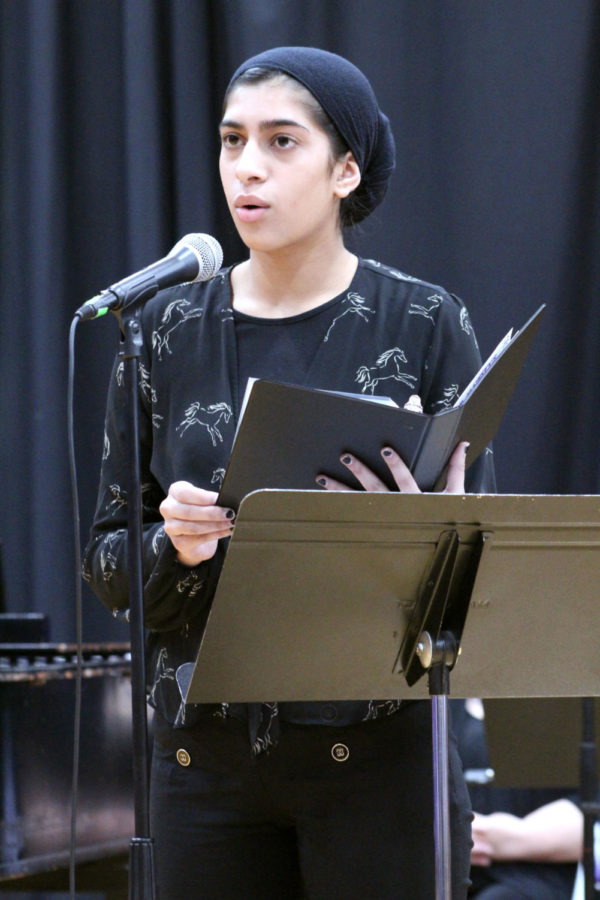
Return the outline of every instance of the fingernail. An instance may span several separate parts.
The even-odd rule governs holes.
[[[225,517],[228,519],[230,519],[234,518],[235,514],[234,510],[230,509],[228,509],[225,513]]]
[[[347,454],[341,457],[342,464],[343,463],[346,465],[351,465],[353,460],[351,456]]]
[[[384,448],[381,452],[384,457],[388,458],[392,456],[393,455],[393,451],[392,450],[388,448]]]
[[[321,476],[322,477],[318,477],[316,480],[317,483],[322,486],[326,486],[327,482],[327,480],[326,478]]]
[[[465,454],[466,454],[470,446],[470,444],[469,442],[465,442],[464,450]]]

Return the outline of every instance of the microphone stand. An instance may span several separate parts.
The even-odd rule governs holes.
[[[130,840],[129,869],[129,900],[156,900],[154,869],[154,846],[150,831],[149,808],[149,754],[146,697],[145,639],[143,589],[143,539],[138,406],[138,362],[142,346],[141,309],[139,303],[134,310],[118,314],[121,336],[119,355],[124,362],[124,380],[127,398],[129,449],[128,518],[128,566],[130,610],[129,617],[131,653],[133,771],[135,836]],[[139,295],[137,301],[151,297]],[[155,288],[150,296],[157,292]]]
[[[176,265],[178,277],[195,281],[205,280],[218,273],[223,257],[221,247],[215,239],[207,235],[188,235],[179,241],[167,257],[112,286],[81,306],[75,314],[81,320],[93,319],[110,311],[117,316],[121,334],[119,356],[124,362],[124,380],[127,399],[127,429],[129,437],[128,497],[128,555],[129,616],[131,653],[133,771],[135,835],[130,843],[129,900],[156,900],[153,841],[150,834],[149,813],[149,755],[147,722],[143,572],[143,531],[138,408],[138,363],[142,347],[141,306],[158,292],[162,278],[172,274],[172,267]]]

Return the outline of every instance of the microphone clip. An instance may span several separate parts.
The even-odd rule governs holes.
[[[145,302],[155,296],[159,289],[159,285],[155,277],[149,277],[147,281],[119,290],[112,288],[107,289],[89,300],[76,310],[74,315],[82,321],[98,318],[109,312],[117,313],[136,303]]]

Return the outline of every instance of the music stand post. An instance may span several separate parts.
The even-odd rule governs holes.
[[[356,493],[265,490],[253,493],[243,500],[186,697],[186,702],[262,702],[266,696],[282,701],[359,700],[382,698],[431,699],[436,793],[436,897],[450,898],[447,807],[447,699],[451,669],[454,697],[559,697],[600,695],[600,659],[595,636],[600,628],[600,606],[597,602],[597,569],[600,546],[600,498],[594,497]],[[573,597],[573,571],[577,571],[578,593]],[[429,694],[421,676],[429,671]]]
[[[452,633],[444,633],[434,642],[428,632],[423,632],[418,647],[419,656],[427,657],[431,653],[431,664],[428,680],[432,711],[433,779],[434,835],[436,900],[451,900],[451,843],[449,805],[448,709],[448,698],[450,690],[449,673],[456,661],[458,647]],[[427,659],[422,662],[427,669]]]
[[[432,709],[434,835],[436,885],[436,900],[451,900],[451,848],[449,802],[448,705],[450,690],[450,672],[456,663],[460,652],[460,642],[486,538],[483,533],[471,546],[469,559],[465,569],[458,574],[457,563],[460,540],[457,530],[442,531],[432,562],[416,602],[399,654],[400,669],[404,674],[408,685],[414,685],[424,672],[428,672],[428,686]]]

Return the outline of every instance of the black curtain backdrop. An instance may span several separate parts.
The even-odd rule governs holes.
[[[512,325],[520,326],[542,302],[549,308],[495,445],[499,490],[509,493],[600,493],[599,112],[600,62],[600,3],[590,0],[133,0],[0,0],[1,167],[0,363],[1,475],[4,608],[9,612],[42,611],[50,615],[52,640],[70,640],[75,635],[73,541],[66,433],[67,341],[73,310],[100,289],[166,254],[177,239],[188,232],[210,232],[222,243],[227,264],[243,255],[222,198],[217,171],[216,125],[228,75],[248,55],[278,44],[312,44],[347,56],[367,73],[394,127],[398,153],[397,174],[385,203],[352,239],[352,248],[459,293],[470,308],[484,356]],[[77,342],[75,417],[83,541],[91,521],[99,469],[107,377],[119,338],[115,319],[107,318],[79,326]],[[87,640],[126,639],[127,633],[85,589],[84,634]]]

